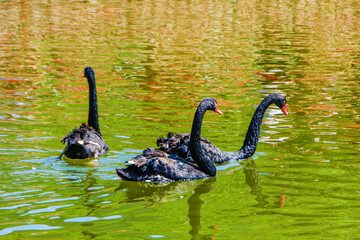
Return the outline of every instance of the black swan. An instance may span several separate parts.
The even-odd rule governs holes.
[[[287,117],[288,113],[286,107],[287,102],[284,96],[276,93],[266,96],[263,101],[259,105],[256,110],[249,125],[247,133],[241,149],[236,152],[224,152],[214,145],[208,140],[204,138],[201,139],[201,147],[204,155],[209,159],[215,163],[223,163],[232,160],[241,160],[249,158],[254,154],[257,146],[263,117],[266,110],[272,103],[276,104]],[[192,156],[189,150],[189,142],[191,138],[190,134],[178,134],[174,135],[170,132],[167,136],[167,138],[163,138],[159,137],[157,141],[158,150],[162,151],[173,157],[178,157],[193,162]]]
[[[216,101],[211,98],[205,98],[200,103],[195,113],[191,133],[191,139],[189,142],[189,149],[197,166],[182,159],[177,157],[171,157],[166,153],[157,149],[151,148],[147,148],[143,153],[128,161],[129,165],[126,168],[116,169],[117,174],[124,180],[135,181],[158,182],[163,182],[187,180],[191,180],[216,176],[216,169],[214,164],[210,159],[203,155],[200,142],[201,137],[200,137],[202,122],[204,115],[207,110],[212,110],[219,114],[223,113],[218,109]]]
[[[62,143],[68,143],[60,157],[64,155],[69,158],[74,159],[83,159],[100,156],[104,154],[109,148],[103,139],[100,131],[98,119],[97,99],[95,79],[95,74],[94,70],[90,67],[86,67],[84,71],[84,76],[87,78],[89,86],[89,103],[88,124],[83,124],[78,128],[73,129],[70,133],[61,140]]]

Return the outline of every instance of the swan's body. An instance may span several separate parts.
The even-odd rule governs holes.
[[[282,110],[285,115],[288,115],[286,107],[286,98],[279,94],[275,93],[265,97],[256,110],[251,121],[242,147],[236,152],[224,152],[213,144],[208,140],[203,138],[201,140],[201,148],[205,156],[215,163],[223,163],[232,160],[241,160],[249,158],[255,153],[259,137],[262,120],[266,110],[270,105],[274,103]],[[185,159],[190,162],[193,162],[192,156],[189,150],[190,134],[175,134],[169,133],[166,138],[158,138],[157,143],[159,150],[163,151],[168,154]]]
[[[83,123],[79,128],[75,128],[66,136],[62,139],[62,143],[68,143],[63,153],[66,157],[74,159],[83,159],[100,156],[104,154],[108,149],[108,145],[104,141],[101,135],[91,127],[88,125]]]
[[[88,80],[89,88],[89,107],[88,124],[82,124],[79,128],[75,128],[66,136],[62,139],[62,143],[68,143],[60,157],[64,155],[69,158],[76,159],[83,159],[100,156],[104,154],[109,148],[107,144],[104,141],[101,134],[98,121],[97,98],[96,93],[95,74],[93,69],[89,67],[84,69],[84,74]]]
[[[216,100],[209,98],[205,98],[199,105],[195,114],[191,133],[192,139],[189,143],[190,152],[192,153],[193,159],[197,166],[174,155],[169,155],[163,151],[157,149],[151,148],[146,149],[143,153],[128,161],[129,165],[125,168],[120,169],[116,169],[118,175],[125,180],[136,181],[159,182],[177,181],[186,180],[191,180],[216,176],[216,170],[215,166],[211,160],[202,154],[202,151],[200,145],[200,135],[203,116],[207,110],[212,110],[220,114],[222,114],[217,107]]]
[[[210,176],[199,169],[199,167],[180,158],[169,157],[169,155],[162,151],[153,148],[149,148],[145,150],[144,149],[143,154],[137,156],[130,161],[129,159],[127,168],[121,169],[116,169],[117,173],[122,179],[132,181],[160,182],[178,181],[185,180],[191,180],[209,177]]]

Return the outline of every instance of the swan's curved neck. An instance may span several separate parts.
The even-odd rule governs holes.
[[[210,159],[206,158],[204,154],[202,152],[200,140],[201,138],[201,130],[203,118],[206,111],[206,106],[203,105],[205,104],[200,104],[197,109],[194,118],[191,133],[189,146],[192,157],[195,162],[203,172],[211,176],[215,176],[216,174],[216,168],[214,164]]]
[[[261,126],[263,117],[267,108],[273,103],[275,102],[275,99],[271,96],[273,95],[269,95],[260,103],[255,112],[250,123],[242,148],[236,152],[237,158],[240,159],[246,159],[250,157],[255,153],[258,142]]]
[[[98,116],[97,101],[97,97],[95,80],[94,76],[90,76],[88,77],[89,89],[89,106],[88,125],[90,126],[101,135],[100,129],[99,127]]]

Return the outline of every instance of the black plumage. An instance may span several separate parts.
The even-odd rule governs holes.
[[[222,114],[218,109],[216,101],[211,98],[205,98],[199,105],[195,114],[191,134],[192,137],[189,143],[191,153],[194,161],[197,165],[189,162],[177,156],[165,153],[164,151],[152,148],[147,148],[143,153],[128,161],[128,165],[126,168],[116,169],[117,174],[124,180],[136,181],[159,182],[177,181],[199,179],[201,178],[212,177],[216,175],[216,169],[214,163],[208,158],[202,154],[202,150],[199,143],[201,130],[202,120],[206,111],[208,110],[212,110],[220,114]]]
[[[109,148],[107,144],[103,140],[99,126],[98,117],[97,101],[97,97],[95,79],[95,72],[91,67],[87,67],[84,71],[84,76],[87,78],[89,86],[89,103],[88,124],[83,123],[79,128],[75,128],[66,136],[60,140],[67,145],[63,152],[60,156],[64,155],[69,158],[76,159],[84,159],[92,157],[97,157],[103,155]]]

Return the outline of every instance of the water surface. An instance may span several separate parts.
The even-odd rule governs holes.
[[[0,3],[0,156],[2,163],[0,167],[0,236],[9,239],[155,239],[329,239],[353,239],[359,237],[359,187],[360,113],[359,63],[360,7],[358,1],[205,1],[60,1],[4,1]],[[155,147],[157,137],[166,135],[169,130],[175,133],[189,132],[195,108],[204,97],[216,98],[224,115],[206,113],[202,135],[225,151],[235,151],[240,148],[253,112],[264,97],[274,91],[285,95],[288,102],[289,117],[273,106],[269,108],[264,118],[259,146],[251,159],[218,166],[217,178],[162,184],[127,182],[118,179],[114,169],[126,166],[125,162],[149,147]],[[95,68],[98,93],[101,132],[110,149],[106,156],[84,161],[57,158],[63,149],[60,139],[87,119],[88,91],[86,79],[82,78],[83,69],[88,66]]]

